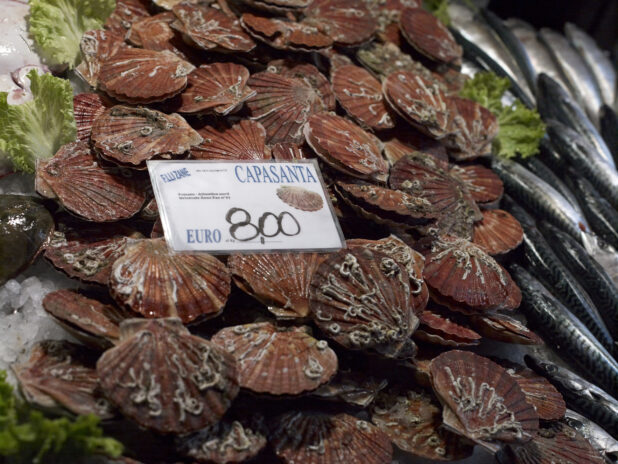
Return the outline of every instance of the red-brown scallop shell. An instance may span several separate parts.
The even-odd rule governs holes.
[[[312,0],[241,0],[245,3],[257,9],[265,11],[277,13],[300,12],[310,4]]]
[[[506,270],[481,248],[464,239],[447,236],[441,236],[433,241],[430,248],[425,255],[425,262],[424,275],[425,281],[430,288],[443,296],[473,308],[482,310],[491,309],[514,309],[518,307],[521,301],[521,292]]]
[[[246,85],[250,75],[248,70],[244,66],[233,63],[215,63],[207,65],[202,65],[191,73],[188,77],[188,85],[181,95],[181,106],[176,110],[185,113],[203,112],[209,110],[221,115],[226,115],[240,108],[247,99],[254,96],[256,92]]]
[[[286,464],[304,463],[319,464],[343,463],[382,464],[391,464],[393,451],[389,437],[372,424],[347,414],[330,415],[322,413],[290,411],[278,417],[275,421],[270,437],[270,441],[278,457]]]
[[[303,159],[307,159],[306,155],[302,148],[297,145],[293,143],[277,143],[272,146],[272,157],[277,160],[282,161],[291,161]]]
[[[131,27],[132,23],[142,18],[149,16],[149,14],[146,1],[134,0],[117,0],[115,9],[106,21],[104,27],[112,32],[122,35],[124,37]]]
[[[226,14],[216,9],[187,2],[183,2],[174,6],[172,10],[178,19],[173,25],[184,34],[189,37],[196,46],[205,50],[211,50],[227,52],[249,52],[257,45],[242,29],[237,19]]]
[[[289,77],[300,79],[312,87],[320,97],[327,110],[334,111],[336,106],[336,99],[328,79],[319,71],[317,67],[311,64],[283,59],[285,60],[275,60],[268,63],[267,71],[274,72]]]
[[[203,143],[191,148],[191,157],[197,159],[226,160],[262,160],[271,158],[271,153],[265,142],[266,138],[266,131],[260,123],[250,120],[242,120],[236,124],[221,131],[211,126],[205,126],[197,132],[203,137]]]
[[[156,320],[131,319],[121,323],[121,340],[119,344],[104,353],[96,364],[102,390],[123,415],[135,421],[141,426],[163,433],[187,434],[212,425],[219,421],[229,407],[239,391],[237,365],[233,357],[224,350],[201,337],[191,335],[178,318],[154,319]]]
[[[99,87],[112,97],[122,101],[135,104],[156,102],[165,100],[181,92],[187,86],[187,77],[195,68],[192,64],[182,59],[168,50],[159,51],[126,47],[120,50],[110,58],[103,62],[99,74]]]
[[[145,201],[145,185],[143,180],[137,176],[122,172],[117,168],[102,167],[86,141],[65,144],[50,160],[40,160],[37,165],[36,191],[47,197],[54,196],[69,211],[89,221],[98,222],[108,222],[128,218],[138,213]]]
[[[461,425],[466,436],[476,441],[484,442],[498,440],[509,443],[523,443],[532,439],[539,429],[539,418],[533,407],[526,402],[526,397],[517,383],[504,368],[484,357],[465,351],[454,350],[442,354],[432,360],[430,368],[433,388],[440,399],[454,414]]]
[[[96,93],[83,93],[73,96],[74,114],[77,130],[77,141],[89,141],[93,123],[105,110],[111,106],[107,99]]]
[[[448,162],[448,155],[446,149],[442,144],[411,128],[406,128],[405,132],[401,131],[397,132],[395,136],[384,142],[384,155],[392,167],[398,160],[407,155],[418,151],[433,156],[439,161]]]
[[[322,209],[324,205],[321,195],[318,193],[299,186],[291,186],[283,185],[277,189],[276,193],[278,198],[286,204],[302,211],[313,212]]]
[[[272,313],[283,319],[303,318],[309,315],[309,289],[312,277],[316,269],[323,260],[323,256],[316,253],[271,253],[267,254],[254,254],[232,255],[227,262],[236,283],[242,290],[252,295],[265,304]]]
[[[367,127],[374,129],[385,129],[394,127],[393,118],[383,99],[381,83],[365,69],[354,65],[349,65],[336,68],[331,77],[334,92],[339,102],[349,115]]]
[[[46,340],[36,344],[31,351],[29,360],[22,364],[15,364],[11,366],[18,380],[23,394],[28,401],[46,409],[55,410],[60,407],[78,415],[85,414],[94,414],[104,419],[111,419],[114,415],[111,405],[102,396],[98,390],[98,376],[95,370],[96,355],[83,347],[66,341],[54,340]]]
[[[483,314],[472,315],[471,322],[477,331],[487,338],[508,343],[531,345],[540,345],[544,344],[543,340],[518,320],[502,314],[496,314],[489,313]]]
[[[314,320],[323,332],[348,349],[359,350],[373,350],[386,357],[407,359],[413,357],[416,348],[410,337],[418,325],[418,320],[411,304],[411,294],[408,273],[405,267],[386,254],[366,248],[353,248],[334,253],[321,263],[312,278],[310,294],[310,306]]]
[[[514,249],[522,243],[524,234],[522,227],[518,220],[509,213],[499,209],[482,211],[483,219],[474,224],[474,228],[473,243],[483,248],[491,255],[497,255],[506,253]]]
[[[321,386],[316,390],[312,391],[311,395],[325,400],[342,401],[346,403],[364,408],[368,407],[374,400],[377,394],[388,385],[387,379],[378,379],[365,372],[339,369],[336,375],[327,383]]]
[[[429,81],[433,81],[442,91],[446,91],[446,87],[440,82],[435,80],[435,75],[428,69],[419,62],[412,59],[409,54],[403,52],[395,43],[387,42],[383,44],[377,41],[372,42],[372,43],[361,48],[357,51],[356,56],[363,66],[381,80],[385,77],[397,71],[407,71],[416,74]]]
[[[331,113],[318,113],[310,117],[303,129],[306,141],[311,147],[323,160],[336,169],[356,177],[381,181],[386,181],[388,174],[388,165],[381,155],[381,142],[375,137],[350,121]]]
[[[119,105],[106,110],[95,122],[92,129],[91,139],[94,147],[102,156],[116,162],[134,167],[143,166],[145,161],[157,157],[168,157],[185,153],[192,147],[202,143],[202,138],[182,117],[177,114],[168,115],[159,111],[143,107],[132,107]]]
[[[331,38],[336,44],[351,46],[359,45],[369,40],[377,29],[377,22],[368,9],[363,3],[353,0],[315,0],[305,9],[303,23],[314,27]]]
[[[492,170],[480,165],[469,165],[465,166],[455,165],[451,165],[450,174],[462,181],[474,200],[479,203],[489,203],[499,201],[504,193],[504,186],[502,180]]]
[[[110,279],[110,292],[117,302],[149,318],[178,316],[185,324],[199,317],[214,317],[222,311],[231,289],[231,276],[225,265],[209,254],[175,254],[168,247],[163,238],[139,240],[127,246],[123,255],[114,262]]]
[[[268,138],[267,142],[271,144],[282,142],[300,143],[304,142],[304,136],[302,132],[302,127],[312,114],[325,110],[325,105],[316,90],[301,79],[288,77],[269,72],[261,72],[251,76],[248,82],[249,86],[258,93],[245,103],[249,110],[251,119],[259,121],[266,129]]]
[[[241,25],[255,38],[266,43],[274,48],[282,50],[290,50],[307,51],[318,50],[332,45],[333,41],[329,36],[320,32],[316,27],[287,19],[270,18],[256,15],[249,13],[244,13],[241,18]]]
[[[124,36],[111,31],[100,29],[96,30],[86,31],[83,35],[80,42],[80,47],[82,58],[82,62],[76,67],[76,71],[91,87],[96,88],[98,84],[98,79],[102,63],[118,52],[120,48],[125,47]]]
[[[127,39],[131,43],[141,48],[158,51],[169,50],[181,58],[186,60],[187,56],[183,50],[187,48],[183,46],[179,35],[171,28],[171,24],[177,19],[172,12],[168,11],[153,16],[140,19],[132,24]]]
[[[474,346],[479,344],[482,337],[474,331],[458,324],[438,314],[431,311],[424,311],[419,314],[420,326],[414,334],[415,339],[439,345],[455,347]]]
[[[472,454],[473,448],[463,440],[453,433],[443,429],[441,409],[435,400],[426,393],[411,390],[399,395],[396,391],[381,392],[372,406],[371,411],[371,420],[380,430],[387,434],[398,448],[415,456],[440,461],[447,461],[465,459]]]
[[[389,74],[383,82],[383,93],[386,99],[393,109],[418,130],[432,137],[440,139],[448,135],[451,129],[449,125],[451,108],[447,97],[435,82],[427,80],[419,75],[408,71],[397,71]]]
[[[433,60],[445,63],[451,63],[456,64],[460,62],[463,54],[463,49],[456,41],[446,26],[431,13],[421,8],[409,8],[402,11],[400,17],[400,30],[408,42],[419,52]]]
[[[278,327],[268,322],[263,322],[224,328],[212,337],[212,342],[232,354],[237,361],[240,386],[257,393],[266,393],[274,395],[294,395],[315,389],[335,375],[338,365],[337,356],[324,340],[318,340],[311,336],[309,327]]]

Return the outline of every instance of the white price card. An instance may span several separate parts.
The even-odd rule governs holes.
[[[324,186],[316,160],[305,160],[293,162],[258,161],[254,162],[186,160],[156,160],[147,162],[148,168],[166,239],[171,249],[178,252],[202,251],[219,253],[294,250],[335,250],[344,247],[344,239]]]

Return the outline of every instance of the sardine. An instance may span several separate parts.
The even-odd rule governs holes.
[[[616,438],[618,434],[618,401],[611,395],[596,385],[589,382],[567,369],[532,355],[526,355],[524,358],[526,365],[532,369],[538,374],[547,378],[562,394],[568,407],[576,411],[595,422]]]
[[[562,174],[569,166],[568,160],[557,151],[546,133],[545,135],[541,140],[539,146],[540,152],[538,156],[544,163],[545,165],[550,166],[553,171],[557,173]]]
[[[568,235],[547,223],[542,223],[538,225],[545,238],[559,258],[572,273],[589,295],[615,339],[618,338],[618,290],[611,278],[604,270],[587,252],[578,242]]]
[[[557,348],[559,356],[566,362],[574,365],[588,377],[595,380],[600,386],[610,391],[618,390],[618,363],[606,349],[602,347],[586,327],[553,296],[543,285],[521,266],[514,264],[509,267],[509,271],[520,288],[522,293],[522,303],[520,308],[527,318],[533,328],[552,346]]]
[[[601,134],[605,142],[613,156],[615,163],[618,158],[618,116],[612,107],[607,105],[602,105],[600,112],[600,124]]]
[[[572,23],[566,23],[564,28],[565,34],[574,48],[578,51],[594,77],[595,77],[604,103],[611,106],[614,102],[616,97],[616,72],[608,56],[597,44],[592,37],[591,37]]]
[[[492,168],[500,177],[503,181],[507,192],[525,208],[533,214],[551,222],[574,237],[579,240],[582,230],[590,230],[586,220],[561,194],[550,185],[516,162],[494,158],[492,162]]]
[[[597,424],[586,417],[568,408],[563,420],[566,424],[574,429],[584,436],[592,445],[605,459],[608,464],[615,464],[618,460],[618,441],[613,437],[607,431]]]
[[[588,143],[584,137],[565,125],[555,120],[550,120],[545,122],[547,123],[547,130],[551,140],[557,151],[565,157],[569,162],[582,176],[586,177],[599,192],[611,203],[613,207],[618,208],[618,172],[613,169],[609,169],[607,164],[599,153]]]
[[[555,80],[545,74],[541,74],[538,79],[538,93],[537,98],[538,110],[544,120],[556,120],[569,127],[585,138],[588,143],[594,147],[596,152],[614,169],[616,169],[612,155],[602,136],[584,112],[579,106]]]
[[[542,28],[539,32],[540,39],[548,48],[552,57],[562,70],[575,94],[576,99],[584,108],[593,122],[598,126],[598,112],[602,102],[599,89],[597,85],[594,77],[588,69],[584,61],[563,35],[546,28]]]

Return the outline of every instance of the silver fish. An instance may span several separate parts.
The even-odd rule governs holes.
[[[596,79],[604,103],[611,106],[614,102],[616,97],[616,72],[607,54],[603,52],[591,37],[572,23],[566,23],[564,30],[567,37],[573,46],[579,53]]]
[[[575,96],[582,107],[586,108],[587,113],[596,126],[599,123],[598,112],[602,102],[600,91],[594,77],[581,57],[564,36],[550,29],[544,28],[539,31],[539,36],[541,40],[548,48],[555,61],[560,67],[568,80],[570,85],[575,91]]]
[[[611,436],[608,432],[594,422],[572,410],[567,409],[563,421],[581,434],[591,443],[593,447],[603,455],[608,464],[615,464],[618,460],[618,441]]]

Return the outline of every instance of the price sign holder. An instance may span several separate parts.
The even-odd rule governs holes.
[[[292,162],[274,161],[163,160],[149,160],[147,164],[166,240],[170,249],[176,252],[205,252],[217,254],[298,251],[332,251],[345,247],[345,241],[328,195],[316,160],[301,160]]]

